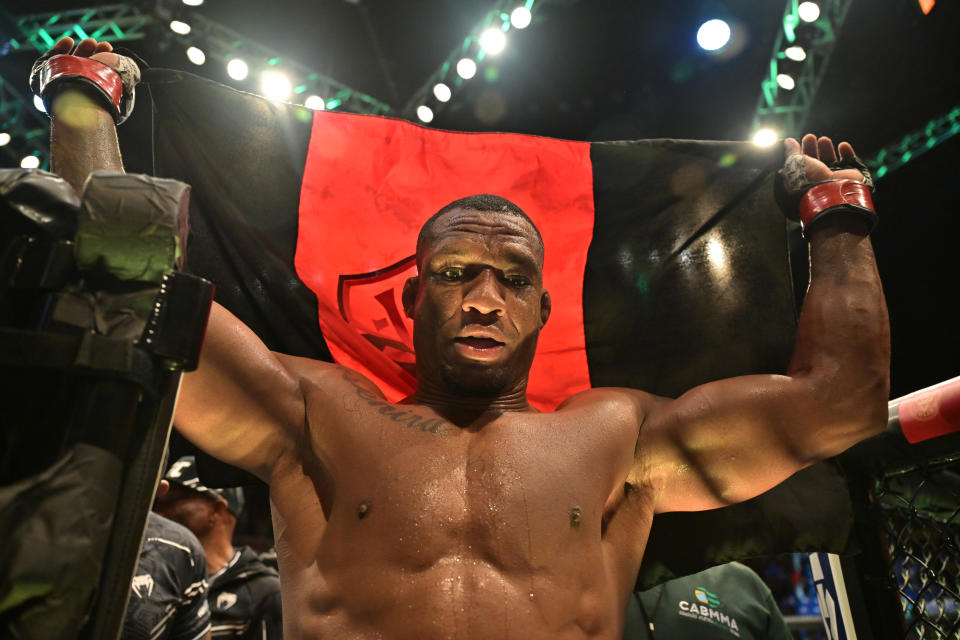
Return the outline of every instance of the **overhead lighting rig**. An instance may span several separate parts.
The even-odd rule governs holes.
[[[544,0],[498,0],[485,17],[447,57],[440,66],[413,95],[401,111],[401,115],[411,120],[415,117],[424,123],[429,123],[443,110],[457,91],[467,82],[474,78],[487,57],[498,55],[507,45],[507,34],[513,29],[524,29],[531,23],[533,8]]]
[[[838,34],[846,18],[852,0],[822,0],[818,3],[788,0],[774,46],[767,73],[761,83],[761,91],[751,129],[752,135],[761,130],[773,130],[778,138],[799,135],[806,119],[835,45]]]

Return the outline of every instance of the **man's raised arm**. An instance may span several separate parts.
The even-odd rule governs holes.
[[[657,490],[656,511],[698,510],[714,508],[744,500],[764,492],[807,465],[838,454],[863,439],[881,431],[886,425],[889,382],[889,328],[886,306],[869,236],[869,216],[865,210],[845,206],[827,211],[804,229],[810,244],[811,280],[801,313],[791,362],[786,375],[756,375],[716,381],[695,388],[673,401],[644,397],[640,403],[644,414],[631,481],[651,485]],[[869,203],[859,169],[829,169],[838,159],[831,140],[807,135],[801,142],[786,140],[788,186],[801,187],[828,180],[806,199],[807,213],[816,213],[818,206],[848,202],[854,195]],[[850,145],[842,142],[838,149],[842,165],[851,166],[855,153]],[[821,197],[811,204],[811,196]]]
[[[198,369],[184,375],[175,415],[175,426],[192,442],[211,455],[252,472],[268,481],[272,466],[283,452],[293,450],[304,433],[304,400],[298,375],[282,364],[288,360],[269,351],[255,335],[228,311],[215,303],[211,312]],[[87,177],[96,169],[123,171],[114,118],[98,89],[82,81],[65,83],[49,94],[48,111],[51,117],[51,168],[80,192]],[[75,48],[72,38],[62,38],[50,53],[69,54],[98,61],[116,70],[119,59],[108,43],[86,39]]]

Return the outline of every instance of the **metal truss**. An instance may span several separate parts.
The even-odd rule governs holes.
[[[944,115],[929,122],[921,128],[905,135],[900,140],[885,147],[865,162],[878,180],[890,172],[900,167],[952,137],[960,133],[960,106],[956,106]]]
[[[235,57],[243,57],[255,67],[254,60],[261,60],[270,67],[283,63],[283,68],[297,75],[296,94],[317,93],[326,99],[326,108],[369,114],[385,114],[393,111],[389,105],[293,60],[282,57],[280,53],[197,13],[192,12],[184,18],[192,27],[189,34],[177,35],[163,27],[165,36],[186,46],[197,46],[203,50],[210,59],[225,63]],[[161,5],[152,6],[149,12],[142,10],[137,3],[130,3],[59,12],[50,12],[25,16],[14,19],[18,34],[0,43],[0,56],[29,48],[41,52],[47,51],[60,37],[69,36],[79,40],[89,37],[117,42],[131,41],[144,38],[149,27],[159,24],[164,25],[173,15]]]
[[[752,127],[754,131],[766,127],[773,129],[781,138],[800,134],[827,66],[839,32],[846,18],[852,0],[820,0],[821,12],[818,19],[810,23],[801,21],[798,11],[798,0],[788,0],[782,22],[782,28],[778,30],[768,71],[761,83],[761,91]],[[806,56],[803,61],[794,61],[786,55],[785,50],[793,45],[802,47]],[[792,90],[783,89],[776,78],[781,74],[787,74],[794,78],[795,85]]]
[[[117,42],[141,39],[145,36],[145,29],[154,22],[154,16],[143,12],[134,3],[102,6],[84,9],[36,14],[15,18],[15,24],[18,34],[0,43],[0,55],[5,55],[26,49],[32,49],[42,53],[50,49],[56,41],[65,36],[69,36],[75,39],[84,39],[89,37]]]
[[[456,63],[462,58],[472,58],[479,64],[485,57],[485,53],[478,45],[479,36],[493,25],[507,32],[511,29],[510,10],[521,5],[521,0],[497,0],[485,17],[447,57],[410,98],[401,112],[402,116],[413,119],[418,106],[429,105],[435,114],[441,112],[449,102],[441,102],[433,97],[433,87],[438,83],[442,82],[448,85],[453,93],[466,81],[455,72]],[[523,0],[522,5],[533,13],[534,6],[542,4],[546,0]]]
[[[27,102],[0,76],[0,131],[10,135],[10,141],[0,149],[18,163],[23,156],[32,154],[40,157],[40,168],[49,167],[49,149],[48,142],[49,126],[46,118],[37,111],[32,104]]]
[[[297,62],[283,57],[277,52],[199,14],[192,14],[188,19],[192,29],[188,35],[171,35],[185,45],[199,47],[205,51],[207,57],[224,64],[234,58],[242,58],[247,61],[262,60],[270,67],[281,67],[285,72],[294,75],[295,95],[318,94],[324,98],[327,109],[335,109],[364,114],[388,114],[392,112],[391,106]]]

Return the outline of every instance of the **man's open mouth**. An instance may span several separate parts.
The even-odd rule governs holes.
[[[457,343],[473,349],[484,350],[493,349],[504,346],[504,343],[492,338],[478,337],[459,337],[454,340]]]

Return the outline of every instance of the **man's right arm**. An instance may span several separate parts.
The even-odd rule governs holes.
[[[184,375],[175,414],[175,426],[190,440],[207,453],[268,480],[274,463],[285,450],[293,450],[298,439],[304,436],[305,403],[298,375],[284,366],[280,356],[269,351],[259,338],[226,309],[214,303],[208,324],[198,370]],[[95,99],[80,89],[68,88],[59,92],[51,105],[51,167],[79,192],[90,173],[99,169],[123,171],[114,121],[110,113]],[[74,54],[93,57],[110,66],[111,46],[91,40],[81,42]],[[71,38],[63,38],[53,49],[58,53],[69,53],[73,46]]]

